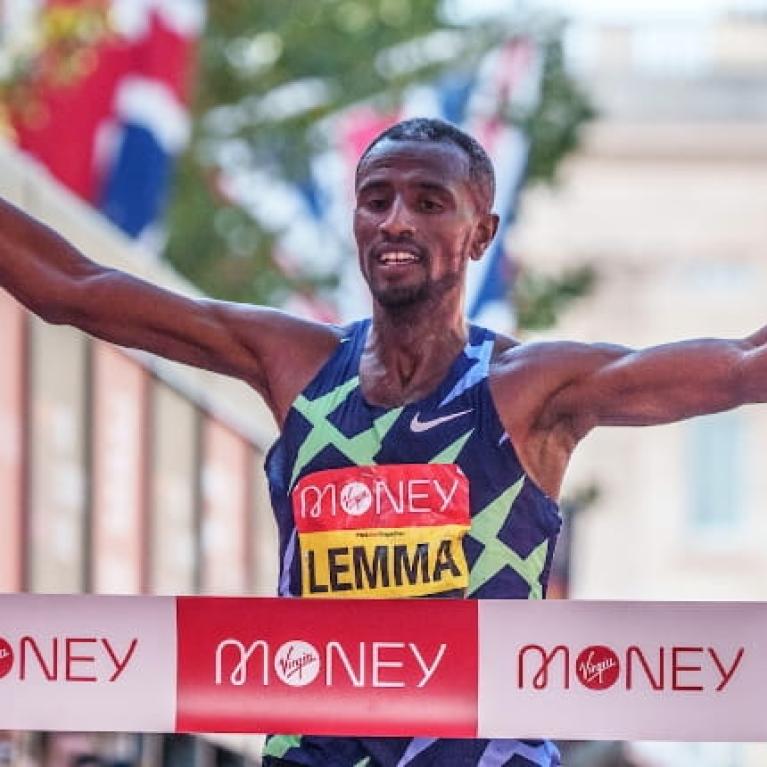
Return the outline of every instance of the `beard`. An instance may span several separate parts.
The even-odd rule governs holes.
[[[391,287],[380,289],[372,289],[373,298],[382,306],[387,309],[393,310],[402,309],[423,303],[430,291],[426,282],[419,285],[398,287]]]
[[[419,284],[402,286],[389,286],[385,288],[370,285],[372,296],[378,304],[396,314],[403,314],[416,309],[423,309],[436,303],[446,294],[462,283],[462,274],[453,273],[445,275],[436,281],[425,280]]]

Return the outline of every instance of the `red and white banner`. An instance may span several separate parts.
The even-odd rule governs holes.
[[[709,741],[763,740],[767,734],[767,722],[759,706],[767,685],[767,665],[762,660],[767,649],[767,603],[598,602],[556,601],[516,603],[480,602],[479,731],[485,738],[516,735],[567,739]]]
[[[175,622],[175,599],[171,597],[111,597],[0,595],[0,729],[67,731],[172,731],[174,727],[176,671]]]
[[[306,600],[196,597],[116,597],[4,595],[0,597],[0,729],[247,732],[277,731],[347,735],[686,740],[765,740],[767,725],[760,703],[767,684],[767,603],[660,603],[413,600]]]

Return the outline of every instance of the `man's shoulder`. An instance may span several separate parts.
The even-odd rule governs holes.
[[[495,333],[493,352],[491,360],[492,362],[499,361],[511,351],[522,346],[523,344],[519,339],[500,333]]]
[[[595,353],[602,346],[563,339],[535,340],[527,340],[523,341],[506,335],[496,334],[492,360],[494,364],[502,366],[512,365],[516,367],[524,363],[541,364],[554,364],[565,362],[571,357],[581,357],[587,354]]]
[[[495,370],[502,369],[512,363],[521,361],[526,356],[527,352],[535,347],[538,342],[524,341],[512,336],[502,333],[492,331],[494,336],[494,344],[491,359],[491,365]]]

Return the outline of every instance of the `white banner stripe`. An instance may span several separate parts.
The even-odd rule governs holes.
[[[480,602],[479,736],[484,737],[508,736],[608,740],[740,741],[761,740],[767,736],[767,726],[761,702],[767,685],[767,609],[763,603],[699,603],[543,602],[523,604]]]
[[[175,598],[3,595],[0,599],[0,671],[0,729],[67,731],[113,731],[171,732],[175,729],[176,691],[176,621]]]

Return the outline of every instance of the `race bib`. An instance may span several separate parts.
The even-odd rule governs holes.
[[[356,597],[396,598],[426,596],[468,587],[468,569],[461,541],[470,524],[468,480],[460,468],[452,464],[402,464],[353,467],[316,472],[300,479],[291,494],[294,517],[299,539],[302,571],[302,596],[307,597]]]

